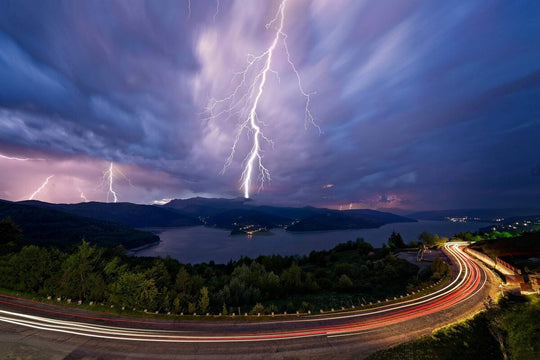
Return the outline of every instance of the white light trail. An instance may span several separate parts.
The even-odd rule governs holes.
[[[234,75],[240,77],[240,82],[228,97],[218,100],[212,99],[207,108],[210,115],[208,119],[226,116],[226,120],[237,115],[244,119],[239,126],[229,155],[225,162],[222,173],[230,166],[233,160],[241,135],[245,133],[252,134],[253,140],[251,148],[242,163],[243,169],[240,179],[245,198],[249,198],[253,173],[256,167],[258,174],[259,190],[261,190],[266,182],[270,181],[270,172],[263,164],[261,142],[265,141],[273,147],[273,142],[264,135],[261,128],[261,123],[257,111],[259,104],[264,92],[265,86],[269,73],[278,74],[272,67],[273,56],[278,44],[281,40],[288,62],[296,76],[300,93],[306,98],[305,105],[304,123],[306,128],[309,121],[321,134],[321,129],[315,121],[310,110],[311,93],[307,93],[303,88],[299,72],[291,59],[287,43],[287,36],[284,31],[285,9],[288,0],[282,0],[275,16],[265,27],[269,30],[274,24],[278,24],[271,44],[264,52],[257,56],[249,54],[247,60],[247,65],[243,71]],[[225,105],[225,110],[218,109],[218,107]],[[251,73],[254,73],[253,78],[249,79]]]
[[[101,325],[88,322],[56,319],[58,310],[47,316],[38,316],[0,309],[0,321],[36,329],[96,338],[130,341],[189,343],[228,343],[287,340],[311,337],[330,337],[355,336],[362,332],[368,332],[380,327],[444,311],[468,300],[477,295],[487,284],[487,273],[466,255],[458,245],[445,244],[445,249],[455,262],[458,268],[453,281],[432,293],[401,302],[364,310],[355,310],[344,314],[316,315],[303,319],[287,320],[287,323],[306,324],[289,330],[270,331],[263,329],[258,333],[253,331],[221,334],[203,333],[195,327],[192,331],[179,331],[160,329]],[[157,324],[151,321],[124,319],[117,319],[110,322],[123,322]],[[260,323],[270,325],[281,324],[280,320]],[[14,297],[0,294],[3,298],[21,300]],[[440,315],[436,315],[437,323],[440,324]],[[28,307],[26,306],[13,303],[14,306]],[[3,303],[10,304],[9,300],[4,300]],[[78,316],[67,313],[65,315]]]
[[[51,178],[55,176],[54,175],[50,175],[50,176],[46,178],[46,179],[36,191],[30,195],[29,200],[33,200],[36,195],[45,188],[45,187],[48,183]]]

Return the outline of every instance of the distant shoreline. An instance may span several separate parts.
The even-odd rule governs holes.
[[[160,238],[160,240],[140,246],[135,248],[127,249],[128,254],[129,253],[133,253],[133,254],[137,252],[160,244],[161,240]]]

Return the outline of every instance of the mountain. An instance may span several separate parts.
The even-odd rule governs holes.
[[[240,198],[229,199],[219,198],[212,198],[194,197],[196,198],[182,199],[175,199],[164,205],[161,205],[161,207],[183,212],[199,218],[202,217],[207,217],[219,214],[229,210],[252,208],[250,199]]]
[[[374,228],[385,224],[381,222],[375,222],[368,220],[353,217],[346,214],[342,214],[334,211],[312,216],[302,220],[288,227],[287,230],[295,232],[306,231],[336,230],[366,228]]]
[[[184,200],[173,200],[162,207],[183,211],[185,213],[197,216],[208,226],[212,226],[229,229],[235,229],[244,227],[255,228],[267,228],[284,227],[291,231],[307,231],[370,228],[378,227],[388,223],[397,222],[410,222],[415,220],[393,214],[370,210],[353,210],[341,211],[307,206],[301,208],[258,205],[251,200],[242,198],[228,199],[210,199],[198,197]]]
[[[75,244],[79,244],[83,238],[90,243],[102,246],[113,247],[121,245],[128,249],[159,241],[159,237],[153,234],[133,229],[117,224],[75,215],[49,208],[0,200],[0,220],[9,217],[23,230],[23,244],[50,245],[67,248]]]
[[[267,229],[279,227],[283,227],[291,223],[290,218],[274,215],[264,213],[259,211],[256,209],[237,209],[227,210],[218,214],[210,216],[206,220],[206,225],[220,228],[231,229],[235,229],[245,227],[251,225]]]
[[[175,227],[203,225],[231,230],[234,233],[250,233],[268,230],[272,228],[285,228],[290,231],[308,231],[373,228],[390,223],[416,221],[411,219],[393,214],[371,210],[352,210],[342,211],[308,206],[300,208],[259,205],[248,199],[241,198],[229,199],[210,199],[198,197],[184,200],[174,200],[164,205],[143,205],[128,203],[105,203],[93,202],[74,204],[54,204],[37,201],[24,201],[16,203],[7,202],[12,208],[16,205],[36,214],[35,218],[23,216],[20,220],[33,241],[40,241],[39,232],[33,230],[42,227],[46,233],[44,239],[51,242],[53,235],[64,241],[67,235],[68,241],[79,241],[83,234],[88,241],[118,243],[123,241],[121,236],[102,241],[97,237],[112,231],[135,231],[131,227],[141,228],[148,227]],[[149,242],[146,240],[136,240],[144,238],[143,232],[133,238],[139,246]],[[96,226],[96,234],[91,232],[89,225]],[[49,224],[56,224],[57,231]],[[129,244],[123,244],[127,247],[135,247]],[[44,219],[42,225],[39,219]]]
[[[202,225],[202,222],[193,216],[182,212],[167,208],[151,205],[143,205],[128,203],[109,203],[91,202],[75,204],[54,204],[37,201],[23,201],[18,204],[23,204],[66,212],[71,214],[115,223],[130,227],[140,228],[151,227],[177,227]]]
[[[408,214],[405,216],[423,220],[447,220],[451,218],[460,219],[466,219],[468,221],[473,221],[490,222],[495,221],[498,219],[520,216],[540,215],[540,209],[528,208],[508,208],[504,209],[458,209],[429,211],[424,211]]]
[[[416,220],[400,216],[394,214],[365,209],[359,210],[353,210],[341,211],[325,209],[317,209],[318,213],[301,220],[286,229],[292,231],[309,231],[332,230],[357,229],[364,228],[376,228],[389,223],[404,222],[415,222]]]

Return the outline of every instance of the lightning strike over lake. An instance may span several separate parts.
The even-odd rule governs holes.
[[[286,39],[288,35],[284,32],[285,18],[285,10],[288,0],[283,0],[280,4],[274,18],[266,25],[266,29],[276,28],[273,39],[269,47],[263,52],[257,56],[249,54],[247,58],[248,63],[244,70],[236,74],[241,80],[229,96],[220,100],[211,100],[207,109],[210,114],[209,118],[225,116],[227,120],[236,115],[245,115],[244,119],[240,124],[229,155],[225,162],[222,173],[230,166],[235,156],[240,138],[245,133],[251,136],[251,148],[242,163],[243,169],[240,179],[241,185],[245,198],[249,198],[252,191],[251,189],[253,182],[259,182],[259,191],[272,179],[269,169],[263,163],[263,155],[262,142],[274,147],[274,142],[264,135],[262,127],[265,123],[258,117],[258,109],[260,101],[263,96],[269,73],[275,74],[279,82],[279,77],[276,71],[272,69],[273,57],[280,41],[283,47],[288,62],[297,79],[299,91],[305,99],[305,108],[304,121],[306,128],[309,121],[321,134],[321,129],[314,119],[309,107],[312,93],[307,93],[303,88],[300,75],[295,65],[291,59]],[[225,109],[215,112],[218,106],[225,104]]]

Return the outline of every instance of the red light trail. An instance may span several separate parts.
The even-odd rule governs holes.
[[[0,321],[36,329],[96,338],[130,341],[191,343],[225,343],[286,340],[313,337],[336,337],[351,336],[374,329],[447,310],[471,298],[484,288],[487,278],[485,270],[467,256],[458,245],[447,245],[446,250],[454,259],[459,269],[450,283],[438,290],[418,298],[374,308],[337,314],[316,315],[298,319],[235,324],[235,333],[221,330],[217,322],[215,329],[210,332],[198,322],[180,321],[167,322],[124,318],[118,319],[95,316],[78,315],[54,310],[44,309],[38,306],[21,304],[20,299],[6,295],[1,295],[0,305],[11,310],[0,309]],[[274,331],[276,323],[282,330]],[[103,321],[112,325],[102,325]]]

